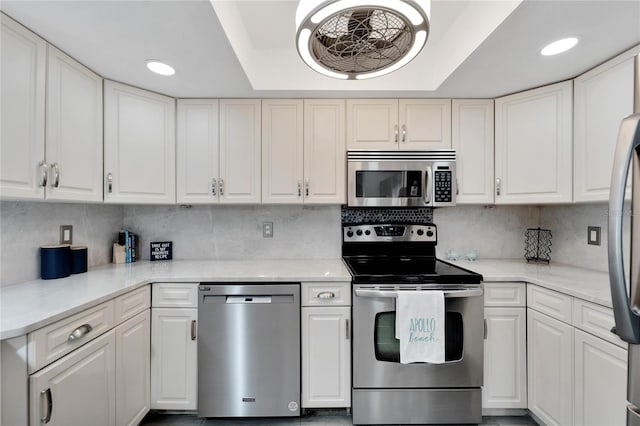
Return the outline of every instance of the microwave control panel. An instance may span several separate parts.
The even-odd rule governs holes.
[[[436,170],[434,173],[434,202],[452,202],[452,172],[449,170]]]

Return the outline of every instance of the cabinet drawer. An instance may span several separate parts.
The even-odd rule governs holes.
[[[351,306],[351,283],[347,282],[333,283],[303,282],[302,285],[302,306],[320,306],[324,305],[343,306]]]
[[[525,283],[517,282],[506,282],[502,283],[484,283],[484,306],[522,307],[526,306],[526,290]]]
[[[154,283],[152,289],[152,307],[174,307],[197,308],[198,302],[198,283]]]
[[[573,310],[573,325],[580,329],[626,349],[629,345],[610,331],[615,324],[613,310],[609,308],[579,299],[574,299]]]
[[[534,285],[529,284],[527,287],[527,306],[532,309],[550,316],[564,322],[572,324],[572,297],[558,292]]]
[[[38,370],[107,331],[114,326],[114,301],[110,300],[97,306],[61,320],[28,334],[28,370],[30,374]],[[70,339],[72,333],[74,337]]]
[[[149,284],[143,287],[120,296],[115,299],[115,323],[119,324],[133,317],[143,311],[150,308],[151,291]]]

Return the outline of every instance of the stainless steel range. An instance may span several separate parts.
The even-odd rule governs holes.
[[[343,227],[343,258],[352,275],[353,307],[353,424],[472,424],[481,422],[481,389],[483,377],[483,346],[484,336],[482,276],[478,274],[437,259],[435,253],[437,230],[435,225],[395,224],[369,224]],[[395,338],[396,300],[398,293],[409,290],[418,291],[442,290],[445,296],[445,362],[441,364],[418,363],[400,364],[400,341]]]

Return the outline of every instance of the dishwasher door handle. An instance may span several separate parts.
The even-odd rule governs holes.
[[[272,296],[226,296],[226,303],[229,304],[268,304],[272,303]]]

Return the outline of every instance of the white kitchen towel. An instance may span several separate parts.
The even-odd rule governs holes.
[[[445,329],[444,325],[445,315],[445,302],[444,291],[398,291],[396,302],[396,336],[400,341],[400,363],[405,364],[419,362],[440,364],[445,362]]]

